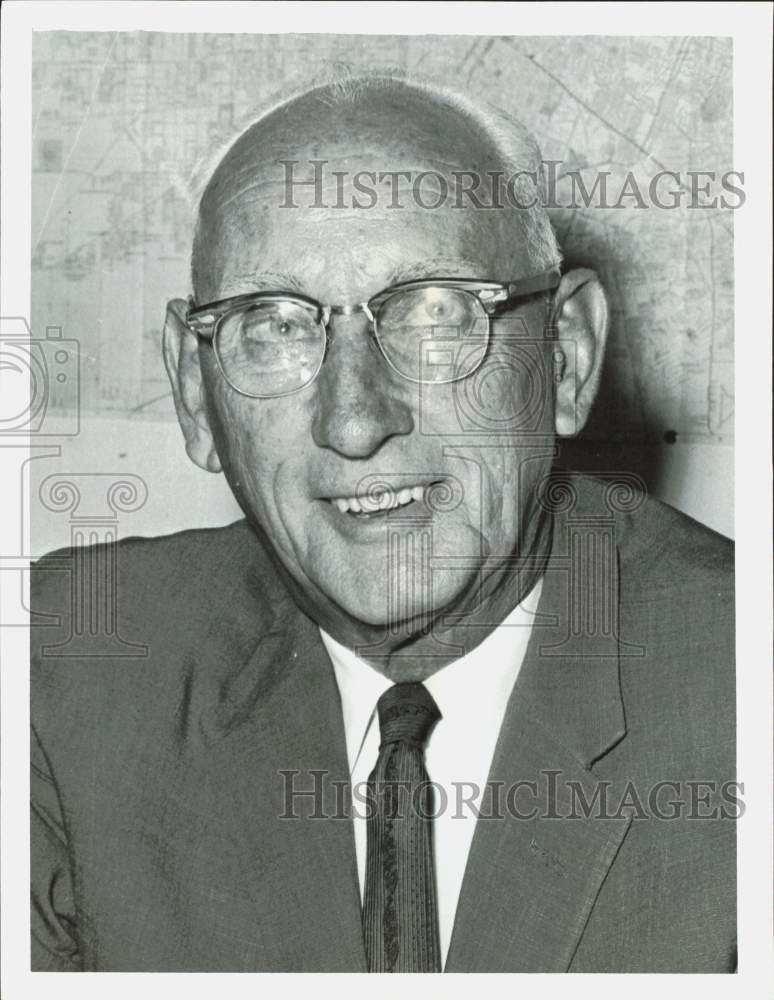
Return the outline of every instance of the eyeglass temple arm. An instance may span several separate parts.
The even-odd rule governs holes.
[[[560,267],[556,266],[544,272],[527,279],[506,284],[509,296],[524,297],[544,291],[550,291],[557,287],[561,280]]]

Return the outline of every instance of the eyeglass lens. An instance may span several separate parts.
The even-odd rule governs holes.
[[[445,382],[463,378],[476,369],[483,359],[487,347],[489,326],[487,315],[475,295],[460,289],[431,287],[397,293],[384,301],[376,317],[376,333],[383,351],[391,365],[405,378],[425,383]]]
[[[432,383],[445,382],[463,378],[477,368],[483,359],[488,344],[488,317],[475,295],[460,289],[429,287],[398,292],[383,300],[375,316],[375,332],[382,351],[390,364],[399,374],[413,381]],[[314,379],[322,363],[326,342],[325,331],[314,310],[287,300],[254,304],[225,315],[219,325],[216,345],[220,364],[227,379],[239,392],[257,396],[283,395],[302,388]]]
[[[301,389],[314,378],[320,366],[325,348],[325,331],[311,310],[291,301],[256,303],[225,315],[218,328],[216,347],[223,373],[234,388],[249,395],[264,396],[282,395]]]

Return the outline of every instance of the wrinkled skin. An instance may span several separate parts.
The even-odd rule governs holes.
[[[248,519],[261,531],[301,605],[321,626],[396,679],[422,678],[477,643],[524,595],[498,565],[498,558],[526,554],[545,540],[533,490],[552,465],[554,434],[572,432],[584,421],[596,387],[606,315],[604,296],[591,271],[567,274],[550,307],[566,349],[556,392],[552,375],[552,348],[542,342],[547,301],[535,298],[492,324],[492,344],[497,346],[474,376],[478,393],[471,412],[464,383],[418,385],[402,379],[384,361],[363,314],[333,317],[331,347],[317,380],[293,396],[256,400],[236,394],[221,377],[210,346],[194,337],[182,324],[183,302],[169,303],[165,353],[190,457],[209,471],[223,470]],[[202,200],[194,269],[196,302],[203,303],[255,290],[297,290],[327,304],[358,304],[395,282],[428,275],[510,281],[536,273],[515,210],[425,209],[404,198],[404,208],[390,210],[386,196],[373,209],[338,208],[334,171],[437,170],[495,170],[499,166],[487,139],[448,109],[421,99],[378,94],[333,108],[308,97],[282,109],[238,141],[216,171]],[[437,504],[419,502],[394,515],[363,518],[337,510],[330,498],[355,496],[373,478],[399,487],[432,484]],[[324,208],[309,207],[314,195],[299,187],[294,208],[287,208],[283,159],[299,160],[298,177],[310,159],[325,159]],[[442,613],[470,613],[483,597],[485,627],[467,630],[445,625]],[[538,378],[542,401],[525,420],[503,421],[503,415],[518,414],[535,387],[529,377]],[[432,575],[417,543],[423,532],[433,554]],[[532,340],[530,371],[524,362],[524,339]],[[391,623],[396,634],[374,649]],[[402,543],[388,550],[388,528]],[[353,194],[348,182],[343,188],[347,207]],[[434,637],[425,633],[435,619]]]

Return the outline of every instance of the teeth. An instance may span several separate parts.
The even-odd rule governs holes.
[[[390,490],[386,490],[377,495],[342,498],[332,498],[331,503],[342,513],[348,512],[359,513],[370,513],[392,509],[405,505],[412,501],[420,501],[424,496],[424,486],[415,486],[411,488],[403,488],[397,494]]]

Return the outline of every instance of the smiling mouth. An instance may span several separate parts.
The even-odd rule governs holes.
[[[397,509],[423,500],[426,492],[432,484],[405,487],[399,490],[386,489],[376,490],[358,496],[340,497],[331,498],[330,503],[342,514],[346,514],[362,519],[369,519],[376,516],[387,514]]]

